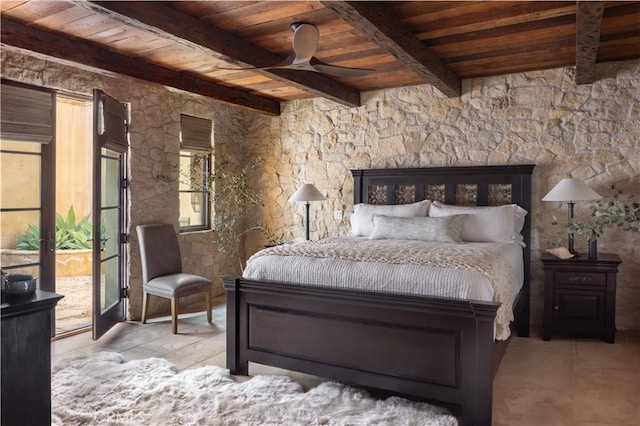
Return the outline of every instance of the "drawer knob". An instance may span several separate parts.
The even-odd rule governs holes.
[[[577,283],[578,284],[583,284],[592,280],[592,279],[588,277],[579,276],[577,277],[570,277],[569,276],[568,281]]]
[[[553,310],[554,309],[555,310],[559,310],[559,306],[554,306]]]

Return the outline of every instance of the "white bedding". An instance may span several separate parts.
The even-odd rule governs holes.
[[[366,238],[349,236],[329,238],[318,242],[303,242],[284,247],[280,246],[264,250],[251,257],[242,275],[247,278],[281,281],[302,284],[380,292],[398,293],[501,302],[496,318],[496,339],[503,340],[509,337],[509,323],[513,320],[512,304],[523,282],[523,271],[522,248],[514,243],[462,243],[458,244],[404,240],[370,240]],[[304,257],[297,254],[304,248],[312,249]]]

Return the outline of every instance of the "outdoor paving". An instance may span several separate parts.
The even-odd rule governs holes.
[[[71,331],[91,325],[92,301],[92,281],[91,276],[78,276],[76,277],[60,277],[56,278],[56,293],[64,295],[63,299],[59,301],[56,307],[56,334],[59,334]]]

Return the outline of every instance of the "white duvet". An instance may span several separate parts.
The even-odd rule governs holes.
[[[366,237],[332,237],[318,242],[304,242],[270,248],[257,253],[248,260],[243,276],[247,278],[271,280],[301,284],[379,292],[397,293],[501,302],[496,318],[496,339],[503,340],[509,337],[509,323],[513,320],[512,309],[513,302],[523,282],[523,271],[522,248],[514,243],[443,243],[408,240],[370,240]]]

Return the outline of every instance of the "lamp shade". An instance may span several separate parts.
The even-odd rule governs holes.
[[[542,201],[551,201],[570,202],[577,201],[596,200],[602,198],[601,196],[579,179],[571,178],[563,179],[549,191],[542,199]]]
[[[289,199],[288,201],[300,202],[319,201],[325,200],[327,198],[312,184],[303,184]]]

